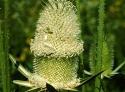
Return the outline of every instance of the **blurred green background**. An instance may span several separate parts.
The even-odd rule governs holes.
[[[42,0],[8,0],[9,10],[8,23],[10,35],[10,40],[9,42],[10,46],[9,50],[11,54],[15,56],[18,61],[22,63],[25,67],[28,67],[31,71],[32,69],[32,63],[33,57],[31,53],[29,48],[30,46],[30,39],[33,38],[36,26],[36,23],[39,17],[39,13],[43,8],[43,4]],[[124,60],[125,54],[125,0],[106,0],[105,11],[106,15],[105,22],[105,33],[110,36],[111,35],[115,36],[114,51],[114,64],[113,68],[114,68],[120,64]],[[96,33],[97,35],[98,15],[98,4],[99,0],[80,0],[80,10],[79,8],[80,15],[80,19],[81,25],[82,35],[84,42],[84,49],[85,49],[83,57],[84,57],[84,67],[85,69],[89,69],[89,52],[90,46],[93,42],[93,40],[95,36]],[[107,83],[103,83],[108,85],[104,86],[104,90],[107,90],[104,92],[125,92],[125,68],[124,66],[121,70],[120,68],[119,74],[109,79],[105,79]],[[17,79],[22,80],[26,80],[16,69],[12,64],[11,74],[11,78],[12,80]],[[25,88],[15,85],[12,84],[12,92],[24,92]],[[0,2],[0,13],[2,19],[3,7],[4,1],[2,0]],[[91,84],[86,84],[88,85],[85,85],[87,92],[92,92],[91,90],[91,86],[87,86]]]

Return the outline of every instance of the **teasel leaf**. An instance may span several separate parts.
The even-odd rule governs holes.
[[[102,78],[103,76],[108,77],[112,71],[112,67],[113,69],[112,65],[112,61],[111,56],[112,58],[110,51],[110,47],[109,49],[108,45],[106,41],[103,42],[102,53],[102,69],[108,69],[106,71],[102,73]]]
[[[111,72],[113,71],[114,59],[114,49],[115,37],[112,35],[106,36],[107,39],[104,40],[103,43],[102,56],[102,69],[107,69],[104,73],[103,72],[101,77],[103,78],[104,77],[110,78],[111,76]]]

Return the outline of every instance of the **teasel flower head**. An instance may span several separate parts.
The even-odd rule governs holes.
[[[80,84],[80,80],[77,75],[78,65],[78,56],[83,50],[83,42],[80,38],[81,33],[80,29],[80,25],[76,13],[76,9],[74,5],[69,1],[65,0],[48,0],[44,9],[40,14],[40,18],[38,20],[37,26],[34,38],[31,42],[31,52],[34,54],[35,58],[33,62],[34,72],[36,74],[37,74],[43,78],[41,79],[45,79],[46,82],[51,84],[54,88],[58,89],[62,89],[73,88],[79,85]]]
[[[80,38],[81,31],[80,30],[80,25],[77,18],[75,6],[69,1],[65,0],[50,0],[47,2],[49,2],[45,7],[43,11],[40,13],[40,17],[37,24],[37,28],[35,34],[35,36],[31,43],[31,50],[34,54],[36,56],[53,57],[70,57],[78,55],[83,51],[83,42]]]

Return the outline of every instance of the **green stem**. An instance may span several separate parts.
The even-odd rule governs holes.
[[[76,0],[76,4],[77,10],[78,14],[77,12],[78,16],[79,17],[80,17],[80,0]],[[81,18],[79,18],[79,19],[80,19]]]
[[[97,59],[95,72],[97,72],[101,70],[102,68],[102,51],[104,36],[104,31],[103,33],[104,29],[104,19],[105,15],[104,10],[104,0],[100,0],[99,5],[99,23],[97,31],[98,29],[98,37],[97,41],[98,39],[97,46]],[[100,76],[96,78],[95,81],[95,88],[94,92],[100,92],[101,90],[101,82],[100,77],[102,76]]]
[[[1,21],[0,26],[1,26],[0,33],[0,45],[1,43],[0,48],[0,63],[1,67],[0,65],[1,69],[1,75],[2,73],[1,77],[2,81],[1,79],[2,83],[2,87],[3,91],[1,92],[10,92],[10,70],[8,58],[8,30],[9,32],[8,28],[8,24],[7,21],[8,23],[7,17],[8,19],[8,0],[4,0],[4,14],[3,15],[5,16],[2,16],[4,20],[4,21],[3,23],[1,19],[0,23]]]

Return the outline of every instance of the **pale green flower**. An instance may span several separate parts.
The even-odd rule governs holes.
[[[77,75],[78,67],[78,58],[74,57],[75,58],[46,58],[38,59],[34,60],[34,72],[41,76],[48,81],[46,82],[49,83],[57,89],[70,88],[74,88],[78,85],[80,84],[80,80]]]

